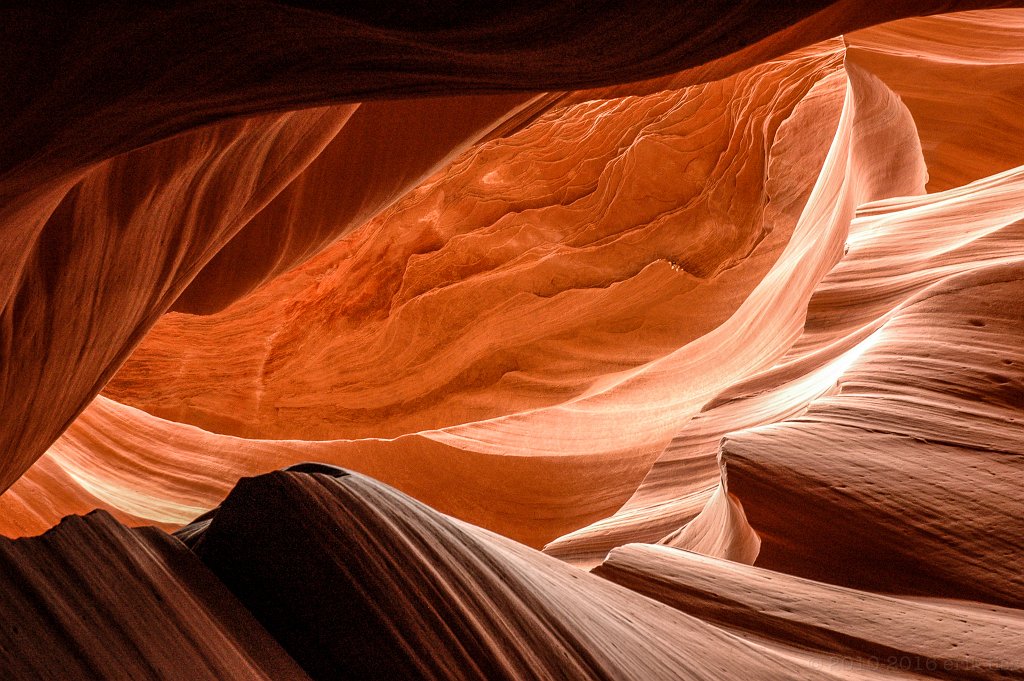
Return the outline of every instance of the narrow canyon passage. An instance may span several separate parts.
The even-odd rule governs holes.
[[[576,2],[522,3],[508,10],[453,0],[429,7],[213,0],[159,9],[116,3],[5,8],[5,118],[0,151],[0,679],[69,678],[1024,679],[1024,9],[1011,2],[658,3],[582,8]]]

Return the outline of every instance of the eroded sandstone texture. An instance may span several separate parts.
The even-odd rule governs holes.
[[[1024,679],[1024,11],[1011,2],[636,2],[619,6],[572,3],[341,3],[217,0],[160,7],[113,2],[13,4],[0,10],[0,231],[0,658],[0,679],[69,678]]]

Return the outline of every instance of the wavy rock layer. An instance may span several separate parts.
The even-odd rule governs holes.
[[[537,545],[613,510],[628,495],[668,436],[709,391],[680,371],[651,365],[725,321],[783,252],[818,171],[812,166],[791,186],[764,179],[771,168],[800,168],[799,159],[827,154],[829,136],[795,137],[783,120],[841,113],[843,81],[837,74],[841,45],[834,42],[711,86],[662,90],[648,96],[586,101],[556,109],[513,136],[478,148],[348,240],[221,314],[205,318],[167,316],[108,387],[107,394],[153,413],[235,435],[287,438],[331,437],[332,444],[292,445],[295,460],[317,458],[353,466],[387,480],[448,511]],[[654,162],[690,173],[694,182],[653,187],[642,169]],[[634,433],[620,435],[623,406],[646,400],[651,403]],[[755,359],[784,350],[773,329],[763,327],[764,346],[750,348]],[[713,240],[692,225],[717,226],[724,215],[731,221],[733,238]],[[693,362],[694,371],[726,353],[708,341]],[[738,356],[713,381],[725,383],[742,370]],[[611,372],[623,386],[595,391],[592,384]],[[736,186],[749,194],[744,211],[733,210]],[[366,462],[400,459],[404,463],[368,468]],[[790,250],[789,261],[819,257]],[[725,330],[721,341],[736,343],[738,332]],[[332,440],[351,435],[399,439]],[[708,142],[692,148],[690,139],[707,133]],[[198,352],[183,358],[182,344]]]
[[[1024,12],[1004,10],[875,22],[948,8],[949,2],[645,3],[581,15],[574,2],[528,3],[508,11],[456,0],[429,9],[219,1],[155,9],[104,2],[69,10],[58,29],[30,7],[4,10],[0,174],[0,534],[36,534],[69,512],[111,511],[67,520],[42,537],[0,542],[0,676],[287,678],[352,676],[386,678],[1022,678],[1020,638],[1024,610],[1021,417],[1024,412],[1024,131],[1017,115],[1024,102]],[[195,519],[174,538],[121,525],[155,523],[169,530]]]
[[[842,90],[831,81],[810,92],[839,68],[843,48],[837,41],[713,84],[558,107],[516,134],[476,148],[377,219],[310,263],[220,314],[200,319],[169,314],[155,327],[104,392],[107,396],[160,416],[236,436],[287,439],[388,438],[544,408],[577,398],[599,379],[653,361],[710,332],[730,317],[782,254],[828,147],[828,133],[796,141],[797,120],[838,113]]]
[[[5,679],[250,679],[308,679],[306,675],[227,590],[181,543],[155,528],[128,530],[101,510],[84,517],[71,516],[42,536],[12,541],[0,538],[0,665]]]
[[[805,332],[780,366],[728,391],[701,417],[729,413],[758,415],[758,404],[794,400],[808,414],[769,427],[718,433],[724,437],[721,454],[730,488],[753,511],[755,527],[765,542],[759,564],[827,581],[883,590],[976,598],[998,603],[1019,603],[1020,514],[1011,497],[1020,484],[1019,449],[1013,434],[1019,429],[1020,395],[1015,374],[1017,294],[1021,256],[1019,192],[1020,171],[1011,171],[937,195],[866,205],[852,227],[846,256],[819,286],[810,302]],[[750,528],[724,506],[721,492],[694,522],[662,540],[673,545],[751,562],[757,552],[735,550],[749,545]],[[779,484],[789,472],[801,479],[795,486],[822,484],[838,505],[810,499],[804,513],[793,514],[777,490],[741,491],[750,480],[744,469],[756,458],[760,483]],[[821,399],[789,392],[792,376],[823,377]],[[812,484],[813,472],[839,460],[860,462]],[[913,459],[924,455],[920,465],[936,471],[930,483],[914,486]],[[819,454],[800,453],[801,445],[776,439],[800,432]],[[772,439],[775,455],[746,450],[743,442]],[[841,426],[827,432],[813,422],[837,410]],[[797,534],[818,546],[798,559]],[[903,492],[877,496],[889,484],[911,483]],[[973,276],[1004,281],[997,287],[971,283]],[[843,538],[843,525],[856,524],[855,538]],[[987,329],[988,314],[1010,317]],[[780,536],[767,528],[787,523],[792,523]],[[942,524],[943,535],[934,530],[940,517],[957,517]],[[853,508],[841,499],[866,495]],[[963,335],[954,330],[963,326],[976,331]],[[913,547],[915,541],[930,542],[930,548]],[[963,560],[939,556],[967,553]],[[975,476],[979,466],[991,474]]]
[[[35,212],[11,223],[12,249],[3,252],[16,260],[7,271],[15,285],[3,308],[3,398],[0,421],[5,459],[0,485],[5,490],[70,424],[206,261],[311,159],[350,114],[350,108],[310,110],[206,128],[105,161],[34,203]]]
[[[836,393],[846,382],[851,366],[885,336],[875,332],[918,292],[957,273],[1019,258],[1020,248],[1016,224],[1020,217],[1013,198],[1019,190],[1016,171],[1008,171],[926,198],[880,202],[862,207],[850,230],[844,256],[811,297],[804,332],[778,364],[766,371],[755,371],[708,402],[665,451],[631,500],[615,515],[550,543],[548,552],[587,567],[597,564],[610,548],[631,541],[660,542],[731,559],[754,562],[760,546],[738,502],[716,484],[720,440],[749,429],[796,417],[822,397]],[[976,171],[1018,163],[1014,156],[1023,140],[1014,125],[999,126],[1006,143],[997,154],[994,146],[980,146],[975,156],[966,152],[966,135],[984,136],[982,130],[1003,114],[994,106],[987,117],[975,113],[968,101],[957,101],[939,86],[933,95],[946,104],[925,106],[912,97],[911,84],[922,90],[951,76],[945,70],[956,63],[1003,64],[1006,72],[977,70],[972,82],[982,90],[991,87],[1008,106],[1020,92],[1012,75],[1018,67],[1014,27],[1022,15],[1015,11],[965,14],[894,23],[848,36],[847,68],[874,68],[903,95],[918,128],[927,167],[939,169],[928,186],[973,178]],[[854,454],[860,445],[855,431],[836,432],[818,446]],[[902,364],[874,364],[871,370],[892,376],[894,381],[913,381]],[[911,78],[903,70],[912,53],[901,46],[909,40],[922,47]],[[1004,521],[991,520],[994,524],[969,530],[978,540]],[[945,169],[959,158],[966,159],[959,175],[951,176]],[[1010,503],[1002,513],[1013,523],[1020,522]],[[1014,416],[1006,415],[1005,427],[1014,428]],[[876,415],[866,416],[861,426],[868,428]],[[942,40],[934,43],[925,40],[942,32]],[[954,306],[948,311],[951,318],[963,313]],[[952,345],[948,352],[959,353],[962,346]],[[949,401],[934,391],[933,400]],[[818,578],[829,579],[822,571],[812,573]],[[830,516],[817,514],[826,525]],[[991,504],[1005,503],[993,496]],[[1009,555],[1019,555],[1019,545]]]
[[[957,601],[932,601],[897,598],[833,586],[674,549],[648,545],[629,545],[613,550],[594,573],[702,619],[760,641],[771,641],[836,655],[896,673],[900,669],[922,672],[933,678],[960,679],[1003,679],[1024,677],[1024,614],[1018,610],[980,606]]]
[[[363,476],[336,471],[332,475],[280,472],[241,481],[209,520],[182,532],[202,559],[254,613],[314,678],[337,678],[340,673],[365,678],[486,679],[604,678],[611,679],[714,679],[748,673],[779,678],[876,678],[859,664],[842,667],[831,658],[759,646],[494,534],[446,517],[384,485]]]
[[[468,8],[459,2],[400,12],[361,5],[328,11],[322,4],[220,1],[172,8],[132,8],[113,2],[63,9],[59,23],[46,5],[7,8],[1,40],[10,63],[0,84],[6,106],[0,114],[0,222],[6,245],[0,257],[0,346],[3,373],[0,412],[1,489],[7,489],[81,413],[155,321],[184,293],[181,310],[214,311],[327,244],[350,224],[376,213],[490,123],[479,113],[503,108],[493,102],[466,116],[444,116],[446,104],[414,106],[371,104],[360,113],[352,102],[421,94],[447,95],[605,85],[677,72],[687,84],[713,80],[841,32],[894,18],[950,8],[932,0],[881,7],[856,1],[791,5],[752,1],[724,12],[718,4],[644,2],[623,11],[610,8],[581,17],[571,1],[506,9]],[[343,123],[394,140],[396,149],[423,118],[442,121],[437,139],[415,138],[416,154],[390,168],[388,151],[344,134],[332,151],[352,150],[354,161],[383,161],[382,176],[343,193],[347,202],[328,220],[322,215],[294,233],[275,225],[305,201],[317,199],[323,172],[314,169],[308,182],[293,181],[335,137]],[[263,262],[239,264],[273,240]],[[300,113],[284,110],[349,102]],[[505,103],[517,108],[527,98],[513,95]],[[967,1],[962,8],[1007,4]],[[212,260],[211,268],[191,289],[189,285]],[[388,124],[405,122],[400,133]]]
[[[988,268],[949,279],[927,290],[882,328],[880,340],[845,374],[838,396],[817,400],[803,417],[774,426],[731,434],[721,448],[731,491],[742,499],[750,522],[763,538],[758,564],[788,572],[874,590],[974,599],[1021,608],[1024,582],[1019,569],[1024,522],[1017,499],[1024,477],[1024,456],[1019,437],[1024,395],[1022,346],[1024,266],[1016,264]],[[844,450],[829,444],[850,443]]]
[[[515,2],[492,8],[457,0],[398,10],[362,1],[338,6],[314,1],[246,3],[235,0],[216,1],[170,8],[129,7],[115,1],[60,8],[63,21],[56,21],[48,5],[12,6],[4,12],[3,52],[10,63],[0,84],[3,97],[2,198],[51,183],[57,177],[74,174],[98,162],[215,121],[326,104],[419,95],[445,95],[516,90],[555,90],[615,84],[692,69],[694,80],[714,80],[808,44],[890,19],[944,11],[1014,5],[1004,0],[914,1],[891,6],[854,0],[809,2],[782,6],[767,0],[668,3],[652,0],[582,14],[570,0],[547,3]]]
[[[507,97],[348,107],[322,151],[230,243],[266,250],[269,225],[292,224],[293,239],[277,242],[280,254],[226,281],[239,252],[205,271],[178,305],[224,304],[198,294],[206,285],[225,292],[247,287],[294,262],[390,201],[426,169],[474,138],[487,138],[375,220],[301,267],[209,318],[166,315],[107,389],[109,395],[147,409],[152,415],[100,398],[3,499],[2,531],[14,535],[42,531],[64,513],[104,506],[124,519],[179,525],[220,501],[236,479],[308,458],[348,466],[383,479],[443,510],[536,546],[598,520],[550,545],[549,552],[582,565],[595,565],[611,547],[630,541],[664,542],[749,562],[759,550],[739,505],[718,486],[718,441],[728,433],[793,416],[826,392],[869,344],[838,322],[823,332],[816,316],[833,319],[837,303],[825,292],[812,298],[807,332],[783,358],[803,315],[804,298],[839,255],[852,207],[870,198],[921,192],[924,174],[913,119],[882,83],[864,71],[858,54],[840,71],[841,45],[835,42],[802,51],[719,83],[682,89],[686,74],[648,84],[649,94],[605,99],[591,92],[521,101]],[[425,112],[432,119],[458,105],[470,113],[440,141],[403,155],[409,139],[378,149],[357,146],[374,119],[412,125]],[[725,215],[735,227],[732,241],[692,238],[682,251],[678,236]],[[364,184],[346,184],[350,157],[378,153],[380,177]],[[641,169],[670,167],[693,175],[692,187],[655,187]],[[1003,31],[984,44],[990,62],[1011,33]],[[740,189],[755,202],[739,214],[732,209]],[[690,148],[689,139],[714,133],[718,142]],[[246,438],[226,437],[157,415]],[[897,303],[891,300],[873,311],[875,320]],[[722,258],[719,268],[705,271],[712,256]],[[767,78],[786,85],[769,92]]]
[[[1024,102],[1024,55],[1019,37],[1024,28],[1024,15],[1018,10],[995,10],[910,19],[860,31],[845,36],[848,59],[878,76],[901,97],[913,116],[920,135],[929,173],[929,192],[950,189],[1024,164],[1024,126],[1018,113]]]
[[[710,391],[700,394],[699,415],[661,454],[651,473],[617,515],[555,541],[546,548],[550,553],[581,564],[597,564],[611,547],[629,541],[656,541],[691,521],[712,493],[716,481],[709,469],[716,453],[718,440],[728,431],[748,423],[752,425],[798,411],[826,388],[821,375],[788,375],[782,396],[762,397],[737,409],[713,412],[716,394],[761,372],[772,369],[799,335],[812,291],[826,273],[842,256],[854,207],[871,198],[923,193],[926,171],[911,117],[901,103],[880,81],[853,65],[847,65],[844,106],[814,188],[801,208],[798,225],[783,257],[732,318],[700,341],[719,341],[706,350],[696,343],[681,349],[677,354],[691,360],[703,350],[707,362],[722,367],[733,357],[750,359],[750,344],[762,339],[770,351],[744,364],[729,380],[714,385],[706,377],[713,374],[703,367],[698,374]],[[732,532],[715,538],[713,530],[690,528],[702,550],[729,557],[752,559],[756,554],[756,538],[734,543]],[[720,493],[716,512],[724,521],[743,514]],[[770,317],[761,312],[768,309],[774,312]]]

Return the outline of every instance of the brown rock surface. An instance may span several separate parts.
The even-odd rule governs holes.
[[[929,170],[929,191],[943,191],[1024,164],[1024,124],[1018,114],[1024,103],[1024,53],[1019,36],[1024,27],[1024,12],[1014,9],[964,13],[903,20],[845,35],[848,59],[875,74],[900,96],[913,116],[921,138],[923,151]]]
[[[717,679],[749,673],[777,679],[881,678],[865,666],[792,650],[775,650],[757,645],[497,535],[444,516],[372,479],[338,470],[334,475],[279,472],[241,481],[198,534],[189,539],[199,557],[228,585],[315,679],[339,678],[510,679]]]
[[[300,680],[308,677],[226,589],[179,541],[154,528],[126,529],[101,510],[84,517],[70,516],[42,536],[16,540],[0,539],[0,668],[4,679],[145,679],[216,680],[233,679]]]
[[[1023,268],[1020,262],[972,271],[931,286],[907,304],[878,331],[879,339],[844,375],[837,395],[817,400],[804,416],[767,427],[730,434],[721,446],[730,491],[742,499],[749,521],[762,538],[759,565],[821,580],[880,591],[971,599],[1016,607],[1024,606],[1024,579],[1020,570],[1024,517],[1019,500],[1024,471],[1020,434],[1024,395],[1022,390]]]
[[[881,7],[851,1],[789,5],[753,1],[725,12],[717,4],[648,2],[577,17],[574,3],[468,11],[459,3],[395,13],[379,8],[220,0],[162,10],[113,2],[60,7],[60,21],[46,3],[6,8],[2,44],[10,62],[0,86],[4,101],[0,147],[0,223],[6,243],[0,258],[3,379],[0,427],[5,464],[0,489],[6,489],[82,411],[148,329],[213,258],[218,260],[181,303],[183,310],[214,310],[328,243],[342,229],[388,203],[488,123],[485,117],[444,117],[453,130],[419,148],[424,155],[353,199],[336,221],[319,219],[294,243],[275,242],[262,262],[240,266],[237,281],[225,274],[257,246],[266,246],[276,218],[315,197],[319,188],[295,179],[351,116],[355,127],[370,115],[348,104],[300,113],[286,109],[414,94],[454,94],[605,85],[687,70],[679,82],[711,81],[844,31],[899,17],[950,9],[931,0]],[[402,134],[422,123],[396,105],[380,105],[382,121],[410,120]],[[1001,2],[964,2],[962,8],[1006,5]],[[422,113],[444,116],[444,102]],[[513,107],[526,98],[514,95],[504,99]],[[267,207],[281,190],[286,198]]]
[[[1000,679],[1024,677],[1024,614],[1020,610],[978,606],[961,602],[899,598],[843,588],[665,547],[637,544],[614,549],[594,573],[702,619],[754,638],[829,653],[891,671],[912,670],[934,678],[957,679]]]
[[[1024,353],[1024,12],[1011,2],[640,2],[624,7],[563,1],[495,6],[461,0],[404,4],[216,0],[159,6],[114,1],[7,3],[0,16],[0,508],[0,536],[43,536],[0,542],[0,678],[304,678],[284,648],[312,675],[393,678],[1021,678]]]

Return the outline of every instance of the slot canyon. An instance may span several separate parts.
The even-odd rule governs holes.
[[[15,0],[0,8],[0,570],[0,680],[598,679],[603,680],[1024,679],[1024,2],[908,0],[546,2],[198,0],[174,2]]]

